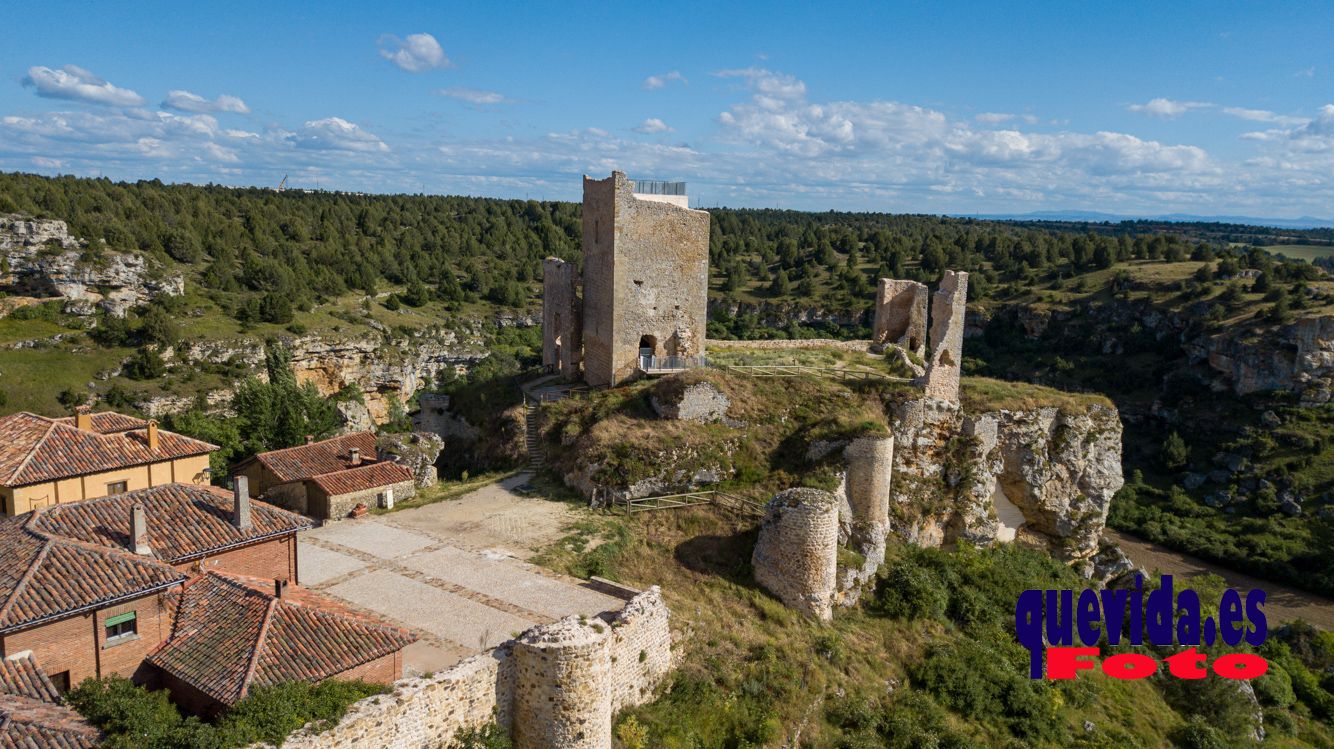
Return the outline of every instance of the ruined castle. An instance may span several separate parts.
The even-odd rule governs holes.
[[[609,386],[624,382],[641,371],[681,369],[698,362],[704,353],[708,281],[709,213],[689,208],[683,183],[631,181],[620,171],[601,181],[584,176],[582,232],[583,264],[582,283],[571,263],[550,257],[544,262],[543,365],[570,380],[581,378],[591,386]]]

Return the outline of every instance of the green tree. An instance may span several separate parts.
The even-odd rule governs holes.
[[[1163,465],[1170,469],[1178,469],[1185,466],[1189,458],[1189,447],[1178,433],[1173,430],[1162,444],[1160,454]]]

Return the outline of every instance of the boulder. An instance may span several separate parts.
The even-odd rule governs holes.
[[[414,475],[416,488],[425,488],[434,485],[439,477],[435,464],[444,446],[443,439],[437,434],[426,432],[413,432],[402,434],[382,434],[377,441],[377,449],[382,458],[393,460],[409,468]]]
[[[650,399],[653,409],[661,418],[675,420],[685,420],[706,423],[723,421],[731,404],[730,399],[714,385],[706,381],[689,383],[669,377],[655,387]]]

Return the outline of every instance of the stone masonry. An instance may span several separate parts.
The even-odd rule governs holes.
[[[889,514],[894,448],[893,436],[866,436],[852,440],[844,450],[846,470],[845,489],[851,516],[849,546],[865,557],[868,567],[874,572],[884,560],[886,539],[889,529]]]
[[[875,306],[873,344],[894,344],[918,356],[924,355],[927,342],[928,291],[925,285],[915,281],[881,278],[879,282]]]
[[[574,265],[553,257],[543,260],[543,365],[567,379],[575,379],[578,375],[582,351],[581,328],[581,315],[577,272]]]
[[[515,749],[612,749],[611,720],[614,711],[647,703],[672,667],[670,615],[658,587],[634,595],[614,618],[568,619],[535,627],[490,651],[473,656],[438,674],[396,681],[392,694],[372,696],[353,705],[339,723],[323,732],[297,731],[284,742],[285,749],[436,749],[449,746],[460,731],[481,726],[493,720],[510,732]],[[264,744],[250,749],[273,749]]]
[[[640,199],[634,195],[631,181],[621,171],[602,181],[584,177],[583,226],[583,351],[585,381],[594,386],[615,385],[635,375],[641,345],[659,356],[695,357],[704,353],[707,306],[709,244],[709,213],[658,200]]]
[[[932,298],[929,355],[924,383],[926,398],[944,401],[953,404],[959,404],[960,374],[966,307],[968,272],[946,271],[940,285]]]
[[[839,500],[829,492],[811,488],[794,488],[778,493],[766,506],[752,560],[756,581],[779,598],[785,605],[823,621],[832,620],[832,601],[836,586]]]

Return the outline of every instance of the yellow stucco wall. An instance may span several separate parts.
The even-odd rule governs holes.
[[[126,491],[133,491],[169,483],[208,484],[207,468],[209,464],[208,455],[202,455],[90,474],[73,478],[14,488],[3,488],[4,510],[9,515],[20,514],[43,507],[106,496],[108,485],[122,481],[126,483]]]

